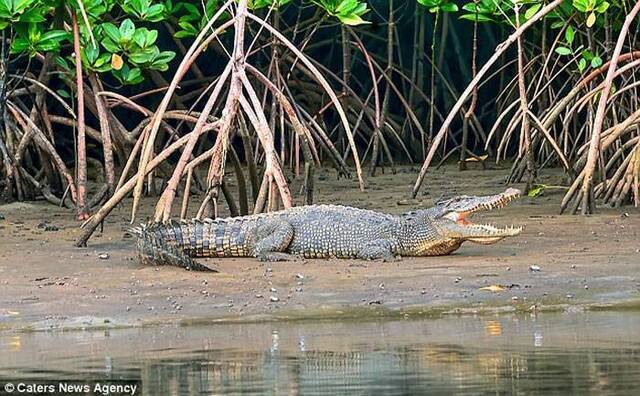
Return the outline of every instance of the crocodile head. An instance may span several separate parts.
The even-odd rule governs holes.
[[[432,223],[442,237],[462,242],[467,241],[483,244],[492,244],[507,237],[515,236],[521,233],[522,227],[511,226],[503,227],[498,227],[488,224],[476,224],[470,220],[474,213],[496,209],[504,207],[520,196],[520,189],[509,188],[502,193],[496,195],[482,196],[459,196],[436,203]]]
[[[473,223],[470,219],[476,212],[492,210],[506,206],[520,195],[520,190],[510,188],[501,194],[486,196],[460,196],[437,202],[432,208],[405,213],[402,218],[403,230],[400,239],[401,250],[403,255],[412,256],[427,256],[446,255],[456,250],[466,241],[483,244],[493,244],[507,237],[515,236],[521,233],[522,227],[509,226],[501,228],[491,225]]]

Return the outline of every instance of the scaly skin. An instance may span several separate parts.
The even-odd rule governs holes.
[[[276,212],[240,217],[211,220],[146,225],[132,230],[138,237],[138,254],[143,263],[159,265],[175,265],[194,270],[211,270],[191,259],[201,257],[254,257],[262,261],[279,261],[300,258],[347,258],[392,260],[400,256],[429,256],[446,255],[456,250],[466,241],[487,244],[494,243],[506,237],[518,235],[522,229],[518,227],[497,228],[489,225],[475,225],[467,219],[473,212],[505,206],[519,195],[519,190],[509,189],[502,194],[481,197],[463,196],[439,202],[432,208],[406,213],[399,216],[345,206],[327,205],[314,205],[298,207]]]

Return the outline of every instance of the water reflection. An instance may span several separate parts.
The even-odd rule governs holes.
[[[0,335],[0,377],[57,378],[141,378],[145,395],[178,394],[183,395],[240,393],[295,394],[370,394],[499,393],[626,393],[640,388],[640,315],[633,313],[593,313],[575,315],[547,314],[537,317],[454,318],[414,321],[348,322],[330,323],[324,322],[176,327],[113,331],[108,334],[88,332],[21,334],[21,352],[12,350],[16,335]]]

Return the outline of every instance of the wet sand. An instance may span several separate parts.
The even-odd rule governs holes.
[[[106,221],[104,232],[95,235],[83,250],[72,246],[81,232],[70,211],[43,202],[0,204],[0,262],[0,329],[38,330],[140,326],[156,324],[372,316],[418,316],[526,311],[640,308],[640,209],[631,207],[612,209],[600,207],[597,215],[586,217],[557,214],[563,191],[554,191],[534,199],[525,197],[504,209],[475,216],[475,221],[526,226],[521,236],[490,246],[466,244],[454,254],[445,257],[405,258],[401,261],[389,263],[354,260],[313,260],[279,263],[261,263],[249,258],[201,260],[221,273],[197,273],[169,267],[143,267],[135,259],[132,239],[124,237],[130,210],[130,200],[117,208]],[[316,202],[343,204],[395,213],[428,206],[440,197],[458,194],[487,194],[503,191],[507,169],[458,171],[452,166],[429,172],[422,191],[417,200],[407,200],[418,169],[403,167],[394,175],[389,173],[368,179],[368,190],[362,194],[354,180],[336,179],[333,170],[318,170]],[[541,175],[544,184],[560,184],[560,173],[548,169]],[[149,215],[156,201],[151,197],[142,203],[142,219]],[[505,290],[498,292],[480,290],[489,285],[502,285]],[[297,194],[300,185],[293,180],[292,191]]]

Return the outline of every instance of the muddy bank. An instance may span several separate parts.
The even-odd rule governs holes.
[[[175,268],[142,267],[134,259],[133,240],[124,237],[131,203],[115,210],[106,222],[104,232],[92,238],[87,249],[73,248],[73,241],[81,234],[68,211],[43,203],[16,203],[0,206],[0,329],[37,329],[135,326],[158,323],[186,323],[217,320],[260,320],[326,316],[393,315],[421,315],[526,310],[640,307],[640,211],[636,208],[611,209],[600,208],[597,215],[589,217],[557,215],[562,191],[534,199],[524,198],[505,209],[481,215],[484,222],[524,225],[525,229],[521,236],[493,246],[465,245],[452,256],[429,258],[406,258],[399,262],[389,263],[348,260],[325,260],[264,264],[248,259],[202,260],[206,264],[219,268],[218,274],[188,272]],[[388,174],[369,179],[368,191],[362,194],[353,180],[336,180],[333,171],[319,172],[317,202],[346,204],[397,213],[432,204],[435,199],[452,194],[488,194],[504,189],[505,170],[469,171],[461,173],[450,166],[430,173],[419,199],[407,201],[408,192],[417,172],[416,168],[403,168],[396,175]],[[547,170],[543,183],[559,184],[559,174]],[[148,199],[143,203],[143,217],[151,212],[155,201]],[[492,285],[501,285],[505,290],[494,292],[480,289]],[[294,181],[292,191],[299,191]]]

